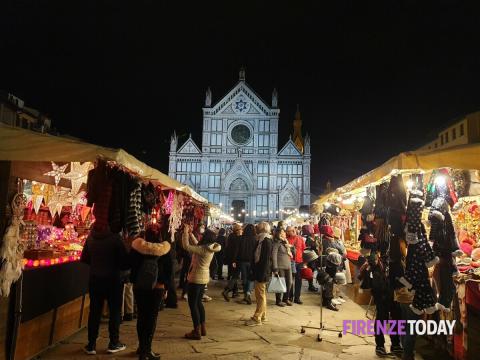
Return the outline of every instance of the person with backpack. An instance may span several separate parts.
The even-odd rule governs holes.
[[[205,289],[210,279],[210,272],[209,267],[215,253],[217,253],[221,250],[221,246],[215,242],[216,234],[212,231],[208,229],[203,233],[202,240],[196,245],[191,245],[198,242],[193,234],[191,226],[185,223],[182,238],[182,245],[185,250],[192,255],[192,259],[190,269],[187,276],[188,284],[188,299],[193,325],[193,330],[185,335],[185,338],[192,340],[201,340],[201,336],[207,336],[205,310],[202,301]]]
[[[149,227],[145,232],[145,239],[141,238],[137,238],[132,242],[131,259],[132,270],[131,271],[131,280],[133,284],[135,298],[137,305],[137,331],[139,346],[137,353],[140,360],[155,360],[160,359],[160,356],[152,351],[152,342],[156,327],[159,308],[161,303],[165,296],[165,292],[169,285],[170,274],[166,269],[167,259],[171,246],[167,241],[161,242],[160,228],[158,225]]]

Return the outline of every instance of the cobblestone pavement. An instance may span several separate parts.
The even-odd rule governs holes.
[[[352,359],[378,359],[374,353],[374,337],[359,337],[348,334],[340,338],[337,332],[324,331],[321,342],[317,341],[318,330],[308,330],[303,335],[300,330],[302,325],[319,326],[319,295],[305,291],[302,297],[304,304],[281,308],[274,305],[274,295],[269,293],[268,316],[268,323],[255,327],[245,327],[245,321],[254,313],[255,305],[238,304],[236,299],[226,303],[221,295],[223,283],[211,282],[207,293],[214,299],[206,305],[208,335],[200,341],[189,341],[183,338],[184,334],[192,329],[192,325],[187,303],[181,299],[178,309],[166,309],[160,313],[153,349],[161,354],[163,360],[183,359],[208,360],[212,359],[225,360],[242,360],[246,359],[269,360]],[[85,356],[81,350],[86,343],[87,333],[85,329],[44,353],[39,357],[46,360],[67,359],[134,359],[137,342],[135,322],[123,322],[121,329],[121,340],[128,345],[127,351],[114,355],[107,355],[108,331],[105,323],[101,325],[100,337],[97,343],[97,356]],[[365,309],[350,300],[341,306],[339,312],[324,310],[324,325],[330,328],[341,330],[342,319],[365,319]]]

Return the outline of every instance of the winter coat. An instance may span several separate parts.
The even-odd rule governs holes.
[[[100,231],[92,230],[85,243],[81,256],[81,261],[90,265],[90,277],[106,279],[113,281],[120,281],[122,271],[129,268],[128,258],[125,246],[119,234],[115,234],[108,231],[98,232]]]
[[[234,234],[233,232],[232,234],[230,234],[226,242],[225,257],[225,264],[229,264],[228,265],[232,264],[237,257],[238,252],[240,243],[242,241],[242,237]]]
[[[303,237],[296,235],[297,236],[289,237],[288,239],[289,243],[294,246],[296,250],[295,253],[295,262],[298,263],[303,263],[303,253],[306,248],[305,242],[303,238]]]
[[[170,281],[171,270],[168,267],[168,263],[170,256],[169,254],[171,247],[170,243],[166,242],[158,243],[152,243],[140,238],[136,238],[132,243],[132,249],[130,255],[131,273],[130,280],[134,285],[136,281],[138,271],[144,259],[155,258],[157,257],[158,269],[157,282],[161,284],[168,285]]]
[[[271,238],[269,234],[265,233],[257,235],[257,239],[265,239],[262,241],[257,241],[255,251],[259,245],[261,247],[260,258],[258,262],[252,261],[252,280],[262,283],[268,282],[271,276],[272,270],[272,253],[273,243]]]
[[[291,269],[291,259],[288,253],[287,247],[285,243],[279,239],[274,239],[272,249],[272,261],[273,271],[276,272],[279,270],[287,270]]]
[[[189,233],[184,232],[182,239],[182,245],[184,249],[188,252],[192,254],[192,260],[189,273],[187,279],[189,283],[198,284],[208,284],[210,277],[210,272],[209,267],[215,253],[217,253],[221,250],[221,246],[217,243],[215,243],[208,245],[191,245],[189,241]]]
[[[337,249],[340,255],[345,256],[346,254],[346,250],[344,245],[342,241],[329,238],[325,236],[323,236],[322,241],[322,249],[323,255],[327,255],[327,250],[328,248],[332,248]]]
[[[225,254],[226,242],[226,237],[224,236],[218,236],[216,240],[217,243],[221,246],[221,250],[217,253],[214,255],[217,257],[224,258]]]
[[[251,263],[254,257],[254,253],[257,242],[256,236],[249,236],[243,235],[240,240],[237,253],[235,259],[234,257],[234,262],[238,263],[242,262],[246,262]]]

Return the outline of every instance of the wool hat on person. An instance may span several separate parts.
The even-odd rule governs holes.
[[[305,263],[309,263],[318,259],[318,256],[316,252],[312,250],[305,250],[303,253],[303,260]]]
[[[308,235],[310,236],[314,234],[314,229],[312,225],[306,224],[302,226],[302,231],[303,235]]]

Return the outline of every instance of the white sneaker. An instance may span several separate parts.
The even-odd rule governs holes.
[[[204,294],[202,298],[202,301],[207,302],[211,301],[212,299],[212,298],[205,294]]]
[[[331,303],[335,305],[340,305],[344,303],[341,302],[337,300],[339,299],[333,299],[332,298]]]
[[[339,297],[337,298],[336,299],[336,300],[342,303],[345,303],[347,301],[344,299]]]

